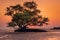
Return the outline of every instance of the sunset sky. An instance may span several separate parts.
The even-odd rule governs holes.
[[[49,19],[49,25],[46,27],[51,27],[60,26],[60,0],[32,0],[37,3],[38,7],[38,9],[42,10],[41,11],[41,15],[44,17],[48,17]],[[33,1],[31,0],[0,0],[0,27],[4,27],[8,24],[6,23],[9,22],[11,18],[7,16],[3,15],[6,13],[6,7],[13,5],[20,4],[22,4],[26,1]]]

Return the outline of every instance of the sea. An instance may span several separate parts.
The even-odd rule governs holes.
[[[58,31],[51,31],[47,32],[0,32],[0,40],[60,40],[60,32]]]

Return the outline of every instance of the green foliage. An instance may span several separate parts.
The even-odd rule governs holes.
[[[23,26],[31,25],[29,24],[41,26],[44,24],[49,24],[47,22],[49,21],[48,18],[42,17],[43,16],[37,14],[40,14],[41,11],[37,9],[37,4],[36,3],[32,1],[33,2],[26,2],[22,5],[24,6],[18,5],[20,4],[13,6],[7,7],[7,13],[6,11],[5,15],[10,16],[11,16],[12,19],[10,23],[8,23],[8,26],[14,26],[12,27],[17,26],[19,26],[21,29],[23,24]]]
[[[13,27],[17,26],[17,24],[13,22],[8,23],[8,27],[7,25],[8,28],[9,26],[12,27],[13,25]]]

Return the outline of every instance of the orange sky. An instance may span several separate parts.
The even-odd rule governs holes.
[[[48,28],[49,27],[60,26],[60,0],[34,0],[37,4],[39,9],[41,10],[42,17],[43,16],[48,17],[50,21],[49,22]],[[6,23],[10,21],[10,17],[4,15],[4,14],[6,11],[6,7],[10,6],[11,5],[15,5],[19,3],[20,4],[21,4],[25,1],[30,1],[28,0],[0,0],[0,27],[5,27]],[[31,1],[33,0],[31,0],[29,0]]]

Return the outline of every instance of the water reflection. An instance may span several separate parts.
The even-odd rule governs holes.
[[[45,32],[47,33],[39,32],[25,32],[27,33],[23,32],[19,32],[21,33],[0,33],[0,40],[60,40],[60,32]]]
[[[60,37],[54,36],[56,37],[48,37],[42,40],[60,40]]]

